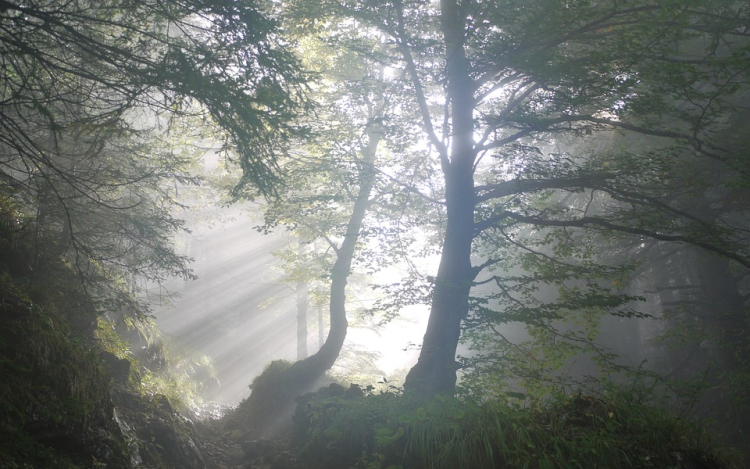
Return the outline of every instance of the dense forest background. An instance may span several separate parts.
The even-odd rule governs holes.
[[[2,467],[288,467],[539,467],[741,467],[750,450],[750,247],[749,4],[730,0],[480,0],[306,1],[0,0],[0,427]],[[381,358],[394,348],[412,360],[387,367]]]

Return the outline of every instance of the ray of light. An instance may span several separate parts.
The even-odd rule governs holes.
[[[293,289],[279,280],[279,271],[272,266],[278,262],[272,253],[290,241],[287,236],[263,236],[253,228],[257,223],[239,208],[231,208],[226,217],[231,220],[212,229],[201,229],[189,241],[189,256],[196,258],[193,268],[199,280],[172,283],[167,288],[174,293],[172,305],[155,306],[156,321],[163,332],[188,349],[209,356],[213,362],[220,384],[210,387],[209,399],[234,405],[250,393],[248,384],[270,361],[278,359],[294,360],[296,356],[296,299]],[[359,374],[359,378],[377,380],[377,373],[390,374],[408,369],[416,360],[418,351],[413,345],[421,340],[428,311],[418,308],[407,313],[407,320],[391,324],[379,330],[373,330],[373,321],[353,321],[346,347],[339,364],[338,374],[346,374],[349,367],[361,371],[370,354],[373,361],[367,371]],[[308,346],[310,354],[318,349],[316,309],[310,307]],[[364,301],[351,297],[352,318],[357,314],[353,310]]]

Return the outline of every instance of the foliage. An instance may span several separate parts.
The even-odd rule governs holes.
[[[202,182],[195,170],[197,160],[207,153],[232,153],[244,171],[239,185],[253,183],[265,193],[271,193],[279,182],[275,158],[278,144],[295,131],[289,123],[303,97],[303,77],[293,56],[282,47],[275,32],[277,27],[252,0],[219,4],[198,0],[154,5],[148,1],[52,1],[3,1],[0,10],[0,50],[2,57],[2,139],[0,143],[0,186],[18,207],[25,236],[37,238],[32,263],[59,256],[76,269],[86,287],[84,293],[99,302],[132,301],[119,293],[140,288],[145,280],[159,282],[170,276],[192,277],[187,258],[176,250],[171,236],[186,229],[175,210],[185,207],[186,193]]]
[[[746,390],[750,352],[750,319],[747,315],[747,288],[746,283],[750,270],[738,267],[725,259],[690,249],[670,249],[664,246],[653,246],[640,276],[654,279],[655,288],[651,291],[653,307],[660,309],[661,328],[651,342],[661,354],[670,357],[670,362],[653,365],[658,371],[681,380],[699,379],[706,392],[694,402],[693,411],[717,421],[716,427],[738,447],[747,450],[746,440],[749,408]],[[723,399],[714,399],[718,393]]]
[[[226,426],[231,429],[243,431],[250,426],[264,423],[269,419],[275,418],[275,414],[285,402],[293,400],[299,389],[287,380],[293,381],[294,376],[290,371],[293,363],[283,360],[275,360],[268,364],[259,375],[255,377],[249,387],[258,399],[250,400],[243,400],[234,412],[226,417]]]
[[[226,143],[236,146],[248,178],[269,190],[275,179],[270,169],[273,165],[272,136],[287,130],[286,121],[292,114],[301,81],[295,59],[277,43],[276,24],[262,13],[256,3],[247,1],[218,4],[201,0],[155,5],[146,1],[53,2],[3,2],[2,45],[6,68],[3,108],[9,135],[5,143],[22,158],[28,158],[28,166],[63,174],[66,168],[54,164],[54,153],[33,155],[33,148],[52,150],[27,124],[32,123],[61,136],[74,129],[84,138],[82,142],[98,146],[98,133],[133,133],[132,112],[150,108],[167,111],[166,120],[156,125],[168,124],[169,115],[202,114],[226,130],[230,139]],[[194,102],[204,104],[205,113],[193,106]]]
[[[471,298],[469,315],[464,322],[462,341],[469,349],[459,358],[461,365],[461,386],[479,395],[503,396],[503,389],[512,384],[521,388],[530,399],[546,398],[553,390],[576,386],[577,380],[563,371],[575,358],[594,362],[604,375],[622,370],[615,354],[598,340],[602,324],[609,316],[623,320],[649,317],[636,308],[643,297],[633,295],[622,288],[629,280],[633,267],[626,264],[606,264],[597,254],[599,245],[594,236],[553,228],[525,229],[517,227],[501,227],[478,237],[475,250],[478,255],[493,260],[477,280]],[[552,206],[554,201],[540,196],[529,199],[534,203]]]
[[[127,393],[119,390],[114,393],[116,405],[116,419],[123,434],[122,438],[133,456],[131,465],[135,467],[151,467],[159,469],[170,469],[174,468],[197,469],[206,467],[200,448],[200,437],[196,424],[186,417],[192,415],[166,396],[161,394],[143,395]]]
[[[36,305],[15,286],[7,273],[0,276],[0,292],[2,299],[0,318],[0,425],[3,441],[0,463],[3,467],[34,467],[67,468],[88,466],[92,461],[80,458],[98,457],[103,460],[109,457],[112,468],[122,464],[126,457],[116,440],[100,441],[104,445],[97,451],[92,443],[98,431],[106,427],[111,410],[109,398],[109,377],[103,369],[98,355],[87,340],[71,331],[65,317]]]
[[[29,281],[33,271],[29,267],[34,240],[18,236],[20,229],[0,233],[0,255],[3,271],[0,276],[0,431],[3,441],[0,457],[0,466],[12,468],[72,468],[106,466],[111,468],[130,467],[132,459],[148,454],[150,458],[170,457],[183,458],[174,467],[191,467],[184,462],[195,458],[170,452],[190,453],[190,428],[174,409],[187,410],[184,404],[196,400],[199,389],[195,379],[200,367],[211,366],[187,355],[167,352],[159,342],[159,334],[133,301],[107,303],[108,307],[120,306],[102,315],[103,304],[93,304],[86,296],[76,270],[54,257],[42,257],[36,265],[45,267],[50,278],[43,286]],[[137,327],[153,341],[145,350],[135,347],[126,333]],[[18,216],[17,208],[10,202],[3,217],[11,221]],[[119,317],[122,325],[127,322],[132,328],[118,327],[106,317]],[[137,428],[142,434],[136,437],[127,434],[130,428]]]
[[[115,365],[127,368],[128,373],[126,381],[117,384],[130,391],[146,397],[160,395],[166,397],[174,406],[196,408],[200,406],[204,389],[217,379],[211,360],[207,357],[180,346],[162,335],[151,318],[135,318],[123,317],[119,326],[101,316],[97,320],[98,326],[94,337],[101,349],[114,356]]]
[[[692,423],[679,420],[663,410],[637,403],[623,393],[613,393],[599,398],[578,394],[536,408],[522,409],[491,401],[479,404],[442,396],[430,401],[415,401],[408,396],[390,392],[359,397],[352,393],[347,397],[343,388],[337,393],[323,392],[308,398],[298,410],[297,422],[305,433],[303,455],[315,463],[314,467],[409,468],[503,467],[512,468],[635,468],[676,467],[740,468],[736,457],[717,446],[704,429]]]
[[[252,392],[250,396],[242,401],[236,409],[224,418],[225,427],[232,431],[233,438],[238,441],[263,437],[284,435],[288,432],[295,405],[295,398],[312,389],[319,380],[324,379],[324,375],[318,376],[316,371],[312,383],[309,377],[310,373],[302,361],[294,363],[283,360],[275,360],[268,364],[260,374],[254,378],[250,386]]]

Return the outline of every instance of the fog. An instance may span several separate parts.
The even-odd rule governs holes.
[[[191,233],[181,236],[178,241],[186,255],[194,259],[190,267],[198,278],[194,280],[173,280],[165,284],[160,295],[151,296],[151,303],[158,326],[164,335],[186,351],[208,356],[214,366],[217,379],[205,384],[205,398],[233,406],[250,394],[249,384],[273,359],[296,360],[296,295],[294,282],[285,281],[279,258],[273,254],[297,240],[285,233],[261,234],[256,228],[260,223],[257,206],[238,203],[218,209],[211,216],[212,222],[193,223],[189,228]],[[423,334],[428,312],[427,306],[413,306],[405,309],[399,318],[388,324],[379,324],[381,318],[362,315],[363,307],[372,304],[373,293],[366,284],[360,293],[349,295],[350,325],[344,350],[331,373],[365,385],[377,385],[385,376],[388,383],[398,384],[405,373],[416,361],[419,350],[415,343]],[[312,354],[319,348],[321,335],[324,341],[328,331],[327,306],[317,308],[308,299],[308,353]],[[368,281],[384,281],[397,270],[390,270],[387,274]],[[319,330],[319,312],[323,317],[323,331]]]

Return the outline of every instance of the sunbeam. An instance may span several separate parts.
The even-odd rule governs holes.
[[[296,360],[296,300],[293,285],[282,282],[276,267],[280,261],[272,254],[291,242],[287,235],[262,235],[255,228],[257,223],[248,207],[232,206],[219,218],[228,220],[212,228],[195,228],[188,241],[189,255],[195,259],[192,267],[198,280],[174,281],[166,286],[172,301],[155,304],[155,316],[161,330],[188,350],[209,356],[215,368],[218,383],[206,383],[206,398],[228,404],[236,404],[250,393],[248,386],[254,377],[270,362],[277,359]],[[423,333],[428,311],[423,307],[408,308],[392,323],[377,327],[377,318],[358,318],[355,311],[364,301],[349,299],[351,321],[344,351],[333,372],[337,376],[350,376],[350,380],[372,385],[383,376],[402,376],[416,360],[419,351],[413,339]],[[319,348],[317,313],[314,308],[308,308],[308,349],[312,354]],[[328,335],[326,318],[322,337]],[[399,378],[391,380],[399,386]]]

